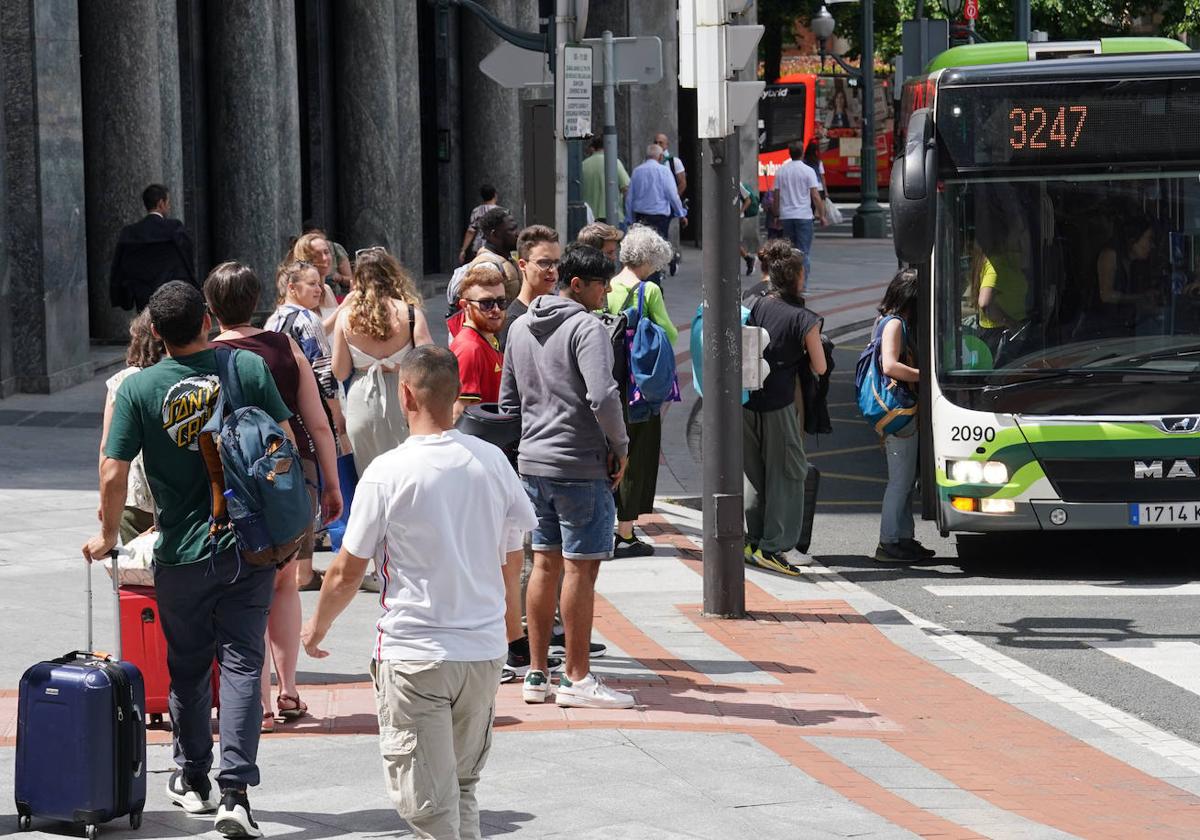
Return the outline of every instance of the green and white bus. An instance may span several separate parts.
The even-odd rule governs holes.
[[[925,75],[907,82],[902,99],[903,145],[892,174],[890,196],[896,250],[901,261],[917,267],[922,281],[919,340],[923,508],[944,533],[1200,527],[1200,56],[1174,40],[1145,38],[1062,44],[989,44],[953,48],[935,59]]]

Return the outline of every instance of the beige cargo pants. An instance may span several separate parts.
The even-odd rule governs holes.
[[[384,661],[371,663],[379,721],[381,755],[388,794],[398,813],[407,821],[416,837],[437,840],[477,840],[482,837],[475,789],[491,745],[494,702],[504,657],[489,661],[463,662]]]

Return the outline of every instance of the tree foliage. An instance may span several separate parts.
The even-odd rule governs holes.
[[[1200,33],[1200,0],[1031,0],[1031,29],[1046,31],[1051,41],[1090,39],[1131,34],[1135,22],[1155,21],[1155,34],[1170,36]],[[782,46],[767,45],[773,34],[776,45],[790,40],[794,22],[806,27],[821,3],[792,0],[759,0],[759,20],[767,27],[763,42],[764,78],[770,78],[772,51]],[[902,21],[915,19],[917,0],[876,0],[873,6],[876,56],[889,60],[901,51]],[[979,0],[980,15],[975,25],[980,34],[989,41],[1014,40],[1014,3],[1010,0]],[[836,22],[835,32],[850,42],[849,57],[857,57],[860,51],[861,3],[839,3],[828,7]],[[930,0],[924,4],[925,17],[944,19],[947,15],[938,0]]]

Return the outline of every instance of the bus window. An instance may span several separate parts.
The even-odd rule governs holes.
[[[1200,374],[1200,172],[1168,177],[1139,173],[1068,177],[1024,178],[1009,182],[979,179],[947,181],[939,213],[939,240],[944,244],[936,270],[939,380],[951,385],[956,377],[983,377],[999,384],[1015,373],[1067,371],[1171,371]]]
[[[760,135],[760,152],[773,152],[787,149],[789,143],[796,140],[803,140],[805,136],[805,101],[806,87],[802,84],[772,85],[765,91],[760,102],[760,115],[763,125]]]

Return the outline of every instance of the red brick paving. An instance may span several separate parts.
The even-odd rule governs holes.
[[[562,710],[552,704],[533,706],[521,702],[519,684],[500,687],[495,725],[504,732],[590,727],[745,733],[822,783],[898,825],[925,837],[966,838],[979,835],[911,804],[807,742],[803,736],[816,734],[875,738],[999,808],[1086,838],[1200,837],[1200,798],[1134,769],[899,648],[842,600],[782,602],[748,581],[746,588],[748,618],[734,621],[702,617],[699,605],[676,605],[681,612],[720,643],[779,680],[779,686],[717,684],[650,638],[603,598],[596,597],[596,629],[657,676],[656,680],[610,680],[615,685],[636,692],[640,706],[631,710]],[[367,684],[304,687],[310,717],[278,726],[274,737],[376,732],[373,692]],[[662,558],[702,571],[695,543],[656,516],[647,523],[646,534],[680,549],[682,558]],[[12,745],[15,734],[16,692],[0,690],[0,744]],[[167,732],[152,731],[151,743],[168,742]]]

